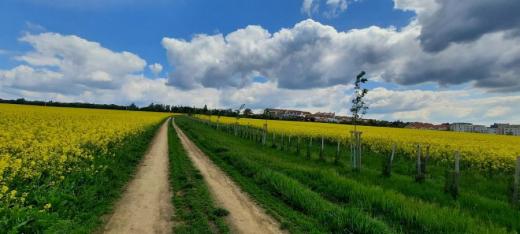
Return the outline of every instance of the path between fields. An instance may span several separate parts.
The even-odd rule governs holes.
[[[139,166],[136,174],[132,181],[128,184],[126,190],[118,203],[113,213],[104,229],[104,233],[171,233],[172,229],[172,224],[171,220],[173,209],[171,203],[171,193],[169,183],[169,174],[168,143],[167,133],[168,121],[166,121],[160,128],[153,140],[151,145]]]
[[[181,129],[177,127],[172,120],[175,129],[190,159],[202,174],[210,190],[218,205],[229,211],[227,219],[233,233],[259,233],[263,234],[270,233],[284,233],[279,229],[280,225],[274,219],[265,213],[263,209],[250,199],[248,195],[245,193],[222,171],[185,135]]]

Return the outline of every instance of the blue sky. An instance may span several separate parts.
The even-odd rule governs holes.
[[[507,0],[483,1],[434,0],[317,0],[265,1],[141,0],[5,0],[0,2],[0,98],[25,98],[29,99],[146,105],[151,102],[179,105],[205,105],[216,108],[230,108],[245,103],[256,111],[266,107],[296,108],[312,111],[326,111],[348,114],[353,77],[361,70],[366,70],[369,78],[369,117],[392,120],[443,122],[463,121],[481,123],[518,122],[520,111],[517,107],[520,100],[520,14],[520,2]]]
[[[54,1],[22,0],[8,0],[0,2],[0,48],[17,54],[30,49],[26,44],[19,42],[18,38],[26,32],[35,33],[46,31],[76,35],[100,43],[105,47],[118,51],[125,50],[137,54],[148,61],[167,64],[164,49],[159,42],[166,36],[189,40],[194,34],[208,34],[221,33],[225,34],[250,25],[260,25],[271,32],[290,27],[310,16],[301,12],[302,0],[280,1],[276,0],[256,1],[230,0],[223,1],[189,0],[114,1],[109,0],[107,5],[95,0],[91,3],[81,0],[75,0],[68,4],[63,0]],[[341,30],[367,27],[373,25],[403,27],[414,17],[414,13],[394,9],[392,0],[364,0],[350,4],[346,13],[331,18],[318,14],[311,15],[312,18]],[[0,67],[7,68],[17,63],[2,55]]]

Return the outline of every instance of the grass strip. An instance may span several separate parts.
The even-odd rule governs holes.
[[[224,217],[228,212],[224,209],[216,207],[214,204],[207,186],[202,175],[193,165],[186,153],[173,127],[169,123],[168,128],[169,160],[170,160],[170,181],[173,193],[172,198],[172,202],[175,209],[173,233],[229,233],[229,229],[225,222]]]

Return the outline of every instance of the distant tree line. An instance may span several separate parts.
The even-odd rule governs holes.
[[[65,107],[84,108],[99,109],[122,110],[142,111],[165,112],[171,112],[173,108],[169,105],[151,103],[149,106],[139,107],[133,103],[129,105],[103,104],[86,103],[78,102],[66,103],[68,102],[44,101],[32,101],[21,98],[14,100],[10,100],[0,99],[0,103],[18,104],[27,105],[44,106]]]
[[[51,101],[32,101],[21,98],[14,100],[10,100],[0,99],[0,103],[20,104],[27,105],[45,106],[64,107],[86,108],[97,109],[125,110],[136,111],[168,112],[179,113],[184,113],[190,115],[195,114],[199,114],[234,117],[238,116],[257,119],[278,119],[269,115],[261,114],[254,114],[250,108],[246,108],[240,113],[236,110],[230,108],[226,109],[208,109],[206,104],[203,108],[187,106],[177,106],[152,103],[147,106],[139,107],[133,103],[129,105],[102,104],[75,102],[71,103]],[[396,121],[390,121],[369,119],[367,120],[359,121],[357,124],[367,126],[376,126],[400,128],[406,127],[409,123],[398,120]],[[293,119],[285,119],[283,120],[296,121],[308,121],[313,122],[315,119],[295,118]],[[342,122],[338,124],[352,124],[352,122]]]

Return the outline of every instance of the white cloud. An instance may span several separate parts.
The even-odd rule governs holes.
[[[302,6],[301,8],[301,12],[306,14],[306,15],[310,17],[312,15],[313,11],[317,10],[316,5],[314,7],[313,4],[314,0],[303,0]]]
[[[115,52],[103,47],[98,43],[89,41],[76,36],[66,36],[54,33],[44,33],[35,35],[29,34],[22,37],[20,41],[28,43],[35,49],[17,57],[16,59],[27,64],[19,66],[10,70],[0,71],[0,82],[15,87],[28,90],[72,92],[79,92],[90,88],[113,89],[120,87],[125,81],[126,77],[129,75],[141,72],[147,63],[137,55],[127,52]]]
[[[305,14],[309,17],[312,17],[313,14],[320,13],[320,9],[322,9],[321,12],[322,15],[328,18],[333,18],[339,16],[343,12],[347,10],[349,2],[360,1],[358,0],[303,0],[301,8],[301,12]]]
[[[348,5],[347,4],[347,0],[327,0],[326,3],[327,6],[329,10],[324,12],[325,16],[331,18],[337,17],[339,14],[347,10]]]
[[[47,29],[43,26],[39,24],[31,22],[32,21],[26,21],[25,24],[25,28],[30,32],[35,33],[39,33],[47,31]]]
[[[230,108],[246,103],[249,108],[258,109],[269,107],[292,108],[313,111],[331,111],[341,114],[348,114],[352,79],[361,69],[368,72],[370,81],[393,83],[396,90],[381,87],[372,89],[368,96],[370,108],[368,117],[396,120],[438,122],[468,121],[477,123],[518,122],[520,111],[516,107],[520,101],[520,79],[520,39],[508,30],[488,31],[471,40],[450,42],[447,47],[438,51],[425,51],[421,37],[424,30],[423,17],[430,16],[439,9],[441,1],[395,0],[395,8],[414,11],[419,15],[404,28],[383,28],[375,26],[342,32],[313,20],[302,21],[292,27],[270,32],[260,26],[248,26],[227,34],[197,35],[191,39],[163,38],[162,43],[173,71],[168,78],[160,77],[163,65],[153,64],[147,66],[157,79],[150,79],[142,74],[147,64],[142,58],[129,52],[118,52],[105,48],[100,44],[75,36],[66,36],[54,33],[22,36],[21,41],[31,44],[33,50],[16,57],[22,64],[11,69],[0,71],[0,98],[25,97],[29,99],[127,104],[134,102],[140,105],[156,102],[177,105],[191,105]],[[322,2],[322,10],[331,7],[346,10],[350,1],[328,0]],[[320,6],[317,0],[305,0],[301,10],[312,14]],[[415,84],[427,84],[431,88],[441,88],[447,90],[405,90]],[[462,86],[456,90],[445,89],[454,84]],[[258,76],[268,80],[263,83],[255,82]],[[508,95],[489,91],[510,91]]]
[[[163,70],[163,66],[161,64],[155,63],[153,64],[152,64],[148,66],[152,73],[156,76],[158,76],[161,72]]]
[[[506,96],[486,93],[479,90],[470,88],[463,90],[434,91],[426,90],[406,90],[402,91],[390,90],[383,88],[377,88],[370,91],[367,100],[370,107],[369,112],[371,117],[393,120],[434,122],[438,123],[447,122],[471,122],[483,124],[490,124],[496,122],[509,122],[516,123],[520,117],[520,109],[514,108],[520,101],[520,95],[508,95]]]
[[[408,11],[414,11],[419,14],[427,14],[435,12],[438,8],[439,6],[436,0],[393,0],[394,2],[394,8],[397,9]]]
[[[508,37],[504,31],[487,34],[471,43],[455,44],[444,50],[434,53],[424,51],[419,39],[422,27],[416,20],[404,28],[398,29],[392,27],[384,28],[375,26],[343,32],[309,19],[298,23],[294,27],[281,30],[272,34],[259,26],[249,26],[224,35],[198,35],[189,41],[172,38],[163,38],[163,45],[167,51],[170,65],[175,69],[170,78],[169,83],[180,88],[189,89],[200,87],[244,87],[250,84],[253,77],[260,75],[277,83],[280,88],[303,89],[351,83],[352,77],[361,70],[367,70],[372,79],[378,79],[406,85],[434,82],[441,85],[461,84],[471,82],[476,86],[495,91],[520,91],[520,80],[515,77],[520,71],[520,37]]]

